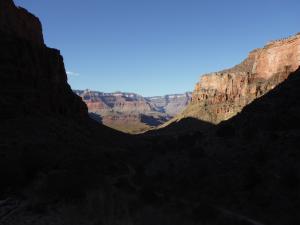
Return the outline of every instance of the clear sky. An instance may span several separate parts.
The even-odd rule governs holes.
[[[69,73],[69,83],[73,89],[91,89],[105,92],[122,91],[134,92],[147,96],[160,95],[192,91],[201,74],[231,67],[243,60],[252,49],[263,46],[268,41],[288,36],[300,32],[300,0],[294,0],[15,0],[16,4],[24,7],[39,17],[43,25],[45,41],[48,46],[60,49],[65,61],[66,69]]]

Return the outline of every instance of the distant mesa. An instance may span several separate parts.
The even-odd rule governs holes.
[[[90,113],[92,113],[92,118],[97,119],[99,121],[95,115],[101,116],[101,122],[106,125],[124,132],[135,133],[143,132],[166,122],[184,110],[184,109],[189,103],[191,99],[191,93],[189,92],[182,94],[175,94],[162,96],[146,97],[133,93],[118,92],[108,93],[86,90],[75,90],[74,92],[81,97],[83,101],[87,104]]]

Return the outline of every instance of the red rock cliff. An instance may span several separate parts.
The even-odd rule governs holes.
[[[295,71],[300,66],[300,34],[277,41],[270,42],[263,48],[252,51],[244,62],[230,69],[202,76],[193,93],[191,104],[187,108],[180,117],[194,117],[204,121],[211,122],[216,124],[232,117],[241,111],[243,107],[250,103],[255,99],[265,94],[287,78],[290,73]]]

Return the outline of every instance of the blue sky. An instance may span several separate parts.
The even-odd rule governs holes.
[[[300,32],[300,0],[294,0],[173,0],[51,0],[15,0],[16,4],[24,7],[39,17],[43,25],[45,41],[48,46],[60,49],[65,61],[66,70],[72,72],[69,76],[69,83],[73,89],[91,89],[105,92],[122,91],[134,92],[147,96],[160,95],[192,91],[201,74],[228,68],[242,61],[252,49],[263,46],[268,41],[288,36]]]

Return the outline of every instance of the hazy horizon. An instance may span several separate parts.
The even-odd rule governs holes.
[[[119,91],[136,93],[145,97],[181,93],[192,91],[201,74],[220,70],[231,67],[241,62],[251,50],[262,47],[269,41],[293,35],[300,31],[298,24],[300,17],[298,11],[300,4],[297,0],[272,0],[242,2],[233,0],[224,2],[210,1],[139,1],[135,0],[123,1],[63,1],[54,0],[50,1],[15,0],[16,4],[25,8],[40,18],[43,25],[44,35],[47,46],[61,50],[66,66],[71,87],[80,90],[89,89],[102,92],[114,92]]]

